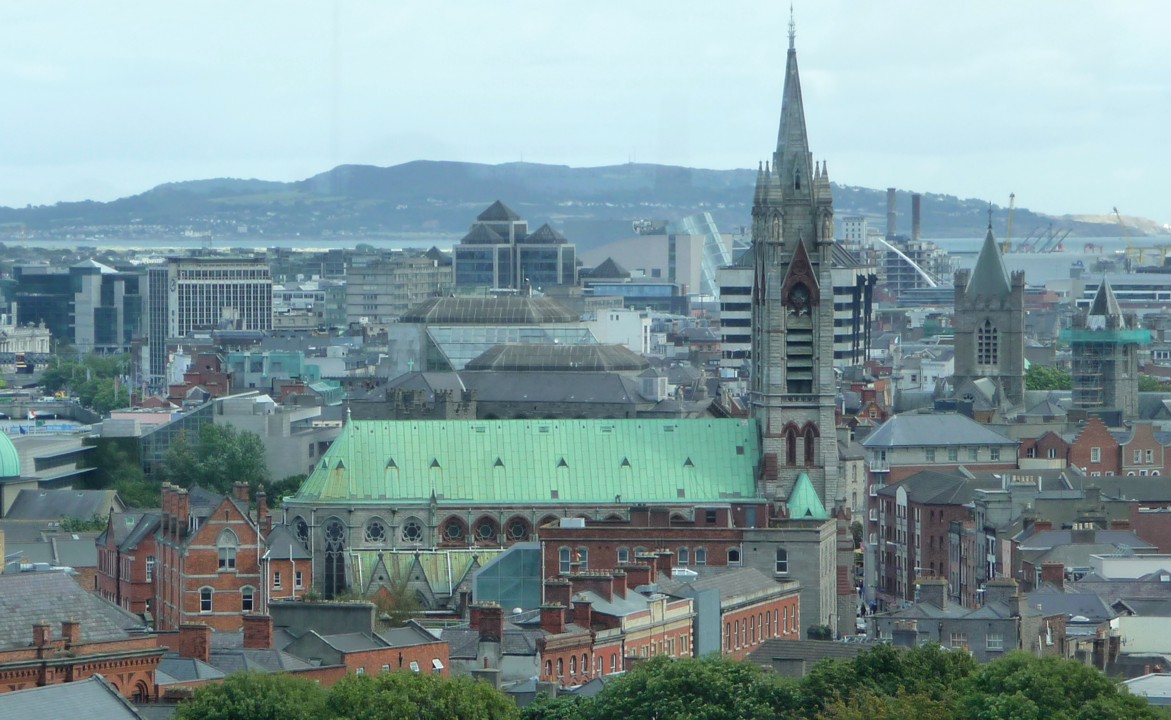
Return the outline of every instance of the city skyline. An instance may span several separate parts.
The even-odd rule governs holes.
[[[8,140],[0,206],[125,197],[167,182],[227,176],[295,181],[346,163],[392,165],[418,159],[602,166],[634,161],[721,169],[754,166],[775,137],[787,43],[788,4],[716,6],[693,2],[552,6],[523,2],[487,5],[448,3],[435,7],[350,3],[292,6],[267,3],[203,5],[198,16],[174,7],[115,2],[71,7],[68,14],[31,6],[0,9],[0,39],[10,51],[0,61],[9,102],[0,130]],[[1171,222],[1161,191],[1171,178],[1171,151],[1163,121],[1171,103],[1158,39],[1171,10],[1160,3],[989,3],[965,7],[906,2],[866,3],[795,3],[797,37],[812,144],[837,183],[979,197],[1004,205],[1013,191],[1019,206],[1050,213],[1124,214]]]

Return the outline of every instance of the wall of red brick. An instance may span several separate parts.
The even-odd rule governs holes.
[[[760,603],[750,605],[722,614],[723,627],[721,639],[722,652],[724,656],[736,659],[743,659],[766,640],[776,638],[796,640],[800,638],[799,613],[799,596],[791,595]]]
[[[1090,475],[1097,473],[1101,475],[1116,474],[1120,471],[1120,446],[1103,422],[1097,416],[1092,416],[1081,430],[1069,449],[1069,464],[1082,468]],[[1100,449],[1100,459],[1096,463],[1092,459],[1094,447]]]

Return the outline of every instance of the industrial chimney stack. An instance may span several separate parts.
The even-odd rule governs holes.
[[[895,188],[891,187],[887,189],[887,217],[886,240],[892,241],[896,233],[896,192]]]
[[[922,195],[915,192],[912,196],[912,240],[917,243],[921,238],[921,203]]]

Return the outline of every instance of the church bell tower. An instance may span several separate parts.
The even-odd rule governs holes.
[[[831,189],[825,162],[815,162],[809,150],[795,47],[795,27],[791,20],[777,147],[770,161],[759,166],[752,211],[752,244],[754,259],[750,406],[762,432],[762,465],[759,491],[767,498],[787,502],[801,475],[806,474],[824,505],[830,508],[839,497],[839,470],[835,415],[836,386],[833,368],[833,289],[831,275],[834,229]]]

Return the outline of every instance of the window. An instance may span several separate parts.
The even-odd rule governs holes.
[[[387,664],[385,664],[381,666],[381,670],[380,672],[384,674],[390,672],[390,666]]]
[[[1029,446],[1026,451],[1026,457],[1031,458],[1036,458],[1036,446]]]
[[[788,606],[784,607],[782,612],[783,626],[783,631],[786,635],[790,632],[789,610]]]
[[[569,574],[571,571],[571,550],[567,547],[563,547],[559,549],[559,573],[565,575]]]
[[[976,346],[976,361],[978,365],[998,365],[998,334],[990,320],[985,320],[984,324],[977,328]]]
[[[576,656],[570,656],[570,675],[577,675],[577,660]]]
[[[968,450],[968,459],[973,462],[978,460],[978,455],[979,449],[976,447],[969,447]]]
[[[274,571],[273,576],[273,589],[282,589],[282,575],[281,571]]]
[[[756,630],[756,617],[749,617],[749,640],[750,644],[756,644],[757,639]]]
[[[1145,452],[1145,463],[1149,464],[1153,463],[1154,456],[1153,455],[1153,449],[1146,449]]]
[[[297,570],[294,574],[294,589],[303,589],[303,571]]]
[[[949,447],[947,453],[949,462],[958,462],[958,448],[953,447]]]
[[[677,561],[680,566],[685,566],[690,564],[690,555],[689,548],[685,547],[680,547],[677,552]]]
[[[705,510],[705,524],[715,524],[717,516],[716,510]]]
[[[778,546],[775,555],[775,572],[778,574],[786,574],[789,572],[787,550]]]
[[[1004,638],[1002,633],[988,633],[986,641],[986,649],[992,651],[1000,651],[1004,649]]]
[[[587,547],[577,547],[577,556],[575,559],[579,564],[579,572],[584,571],[588,569],[588,559],[589,551]]]
[[[925,450],[926,462],[936,462],[936,448],[928,448]]]
[[[707,555],[706,548],[696,548],[694,552],[695,558],[695,564],[698,566],[703,566],[707,564]]]
[[[1133,451],[1133,464],[1140,464],[1142,461],[1142,450],[1138,449]]]
[[[949,644],[951,649],[967,649],[967,640],[966,633],[956,632],[952,632],[950,635],[950,642]]]
[[[238,544],[238,540],[235,534],[230,530],[224,530],[219,536],[217,540],[218,558],[218,566],[220,571],[236,570],[236,559]]]
[[[725,623],[724,644],[725,649],[731,648],[732,644],[732,625],[730,621]]]
[[[381,545],[385,543],[386,537],[386,531],[385,526],[381,520],[377,519],[373,519],[367,523],[365,530],[365,542]]]
[[[610,655],[610,672],[612,673],[617,671],[617,655],[618,654],[614,653]]]
[[[557,678],[563,677],[564,673],[564,660],[560,658],[557,661]]]
[[[200,590],[200,613],[211,613],[213,610],[213,588],[204,586]]]
[[[630,560],[630,553],[629,548],[625,547],[619,547],[617,550],[617,559],[618,563],[628,563]]]
[[[1000,447],[991,447],[990,450],[990,459],[993,461],[1000,461]]]
[[[1092,447],[1090,451],[1090,462],[1095,463],[1101,463],[1101,447]]]
[[[740,648],[740,620],[735,620],[733,626],[733,638],[736,648]]]
[[[741,563],[741,551],[737,548],[730,548],[727,552],[727,564],[730,566],[739,566]]]
[[[241,589],[241,606],[242,612],[252,612],[254,609],[254,590],[251,586],[246,586]]]
[[[423,539],[423,528],[421,522],[415,518],[409,518],[402,526],[401,534],[402,540],[408,543],[420,543]]]
[[[145,571],[145,582],[152,582],[155,568],[156,560],[155,556],[148,556],[146,560]]]
[[[552,660],[546,660],[545,665],[545,673],[546,677],[552,677]]]
[[[1047,451],[1047,455],[1048,459],[1055,459],[1056,457],[1056,448],[1049,448]]]

